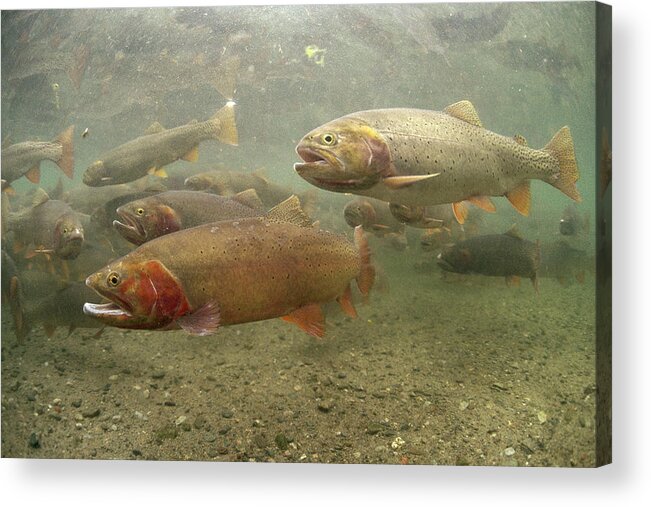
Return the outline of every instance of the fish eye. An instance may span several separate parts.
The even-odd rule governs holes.
[[[137,208],[136,211],[137,214],[141,216],[144,214],[144,209],[142,208]]]
[[[335,134],[331,133],[324,133],[321,138],[323,143],[326,145],[330,146],[334,145],[336,141],[336,137]]]
[[[68,229],[69,228],[65,227],[63,229],[63,234],[67,234],[68,233]]]
[[[120,283],[120,275],[116,272],[112,272],[107,276],[107,281],[110,286],[115,287]]]

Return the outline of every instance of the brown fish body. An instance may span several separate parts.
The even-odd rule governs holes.
[[[209,121],[191,123],[168,130],[159,125],[150,127],[150,133],[127,142],[107,152],[87,168],[83,176],[83,182],[89,186],[111,185],[133,181],[145,175],[149,172],[154,172],[171,163],[182,158],[193,161],[198,158],[197,148],[200,142],[210,139],[217,139],[230,144],[237,144],[237,136],[232,105],[227,105],[216,113]]]
[[[343,294],[351,280],[359,274],[360,268],[359,254],[353,245],[340,236],[324,231],[281,223],[271,223],[254,218],[205,225],[152,241],[141,246],[133,255],[134,259],[158,258],[182,284],[192,309],[196,309],[211,301],[219,302],[222,325],[226,325],[284,316],[307,304],[319,304],[331,301]]]
[[[89,277],[85,283],[113,302],[106,305],[85,304],[84,312],[117,327],[155,329],[163,329],[175,324],[194,334],[209,334],[220,326],[280,317],[293,321],[314,336],[323,336],[323,317],[318,305],[337,298],[349,314],[356,315],[350,299],[349,283],[355,277],[363,294],[367,294],[374,277],[369,251],[360,229],[356,234],[357,248],[341,236],[307,226],[309,222],[304,215],[300,218],[302,225],[275,220],[272,211],[266,218],[251,218],[207,224],[160,237],[148,242]]]
[[[73,171],[73,148],[72,143],[73,127],[70,127],[51,142],[27,141],[8,146],[2,150],[1,174],[7,185],[25,175],[34,183],[38,183],[40,179],[40,161],[49,160],[58,164],[67,175],[72,179]]]
[[[536,288],[540,258],[539,245],[521,238],[515,230],[511,230],[504,234],[498,234],[477,236],[457,243],[444,249],[438,257],[438,262],[441,268],[447,271],[459,273],[471,273],[492,276],[501,276],[506,277],[507,281],[515,277],[521,277],[530,278]]]
[[[140,244],[166,234],[212,222],[260,216],[264,215],[262,204],[253,189],[231,197],[227,197],[196,191],[169,191],[160,193],[126,203],[119,207],[116,212],[120,219],[113,221],[113,227],[132,243]]]

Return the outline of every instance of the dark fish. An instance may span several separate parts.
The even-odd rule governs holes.
[[[215,139],[228,144],[237,145],[237,131],[235,123],[234,103],[230,102],[205,122],[196,122],[170,129],[165,129],[159,124],[155,124],[150,127],[147,134],[119,146],[100,156],[100,158],[88,167],[83,176],[83,182],[89,186],[100,186],[131,182],[149,173],[166,176],[163,167],[179,159],[196,161],[198,157],[198,146],[200,142],[210,139]]]
[[[559,223],[559,230],[562,235],[567,236],[576,236],[585,234],[589,232],[589,216],[586,212],[583,217],[581,217],[577,208],[575,205],[568,205],[564,210]]]
[[[11,214],[8,218],[8,229],[14,233],[14,251],[19,251],[27,248],[25,256],[30,257],[38,253],[53,254],[62,259],[73,259],[78,256],[84,241],[84,231],[80,215],[73,210],[66,202],[55,200],[51,200],[43,190],[37,197],[32,208]]]
[[[574,248],[565,240],[559,240],[551,243],[543,243],[540,248],[541,253],[540,276],[555,278],[564,286],[575,280],[580,283],[585,282],[585,273],[589,266],[589,261],[588,256],[585,250]]]
[[[1,168],[3,183],[3,190],[14,181],[25,175],[32,183],[40,183],[40,163],[44,160],[54,161],[68,177],[72,179],[74,166],[73,141],[74,126],[71,126],[50,142],[28,141],[12,145],[2,149]]]
[[[295,171],[310,183],[323,189],[372,197],[388,202],[412,206],[423,206],[452,203],[457,220],[463,224],[468,209],[462,201],[469,201],[488,211],[496,211],[489,196],[505,196],[521,214],[527,215],[530,208],[530,179],[537,179],[547,182],[575,200],[581,200],[575,185],[579,177],[571,134],[568,127],[562,127],[543,149],[528,148],[522,136],[506,137],[484,129],[471,102],[461,101],[448,107],[442,112],[414,109],[385,109],[357,112],[329,122],[308,133],[295,149],[304,162],[295,164]]]
[[[295,196],[269,212],[266,218],[251,218],[207,224],[160,237],[144,244],[87,278],[87,285],[112,302],[104,304],[85,304],[84,312],[111,326],[139,329],[164,329],[178,326],[192,334],[205,335],[216,331],[219,326],[282,317],[315,336],[323,336],[324,320],[320,305],[336,298],[349,315],[356,315],[351,299],[350,282],[355,277],[362,294],[368,294],[374,278],[368,247],[361,228],[356,230],[356,247],[341,236],[314,228],[298,206],[298,200]]]
[[[137,246],[160,236],[199,225],[212,222],[260,216],[264,215],[263,206],[254,190],[250,189],[231,197],[192,191],[170,191],[129,202],[119,207],[116,212],[120,219],[112,221],[114,228],[127,240]]]
[[[520,277],[530,278],[537,292],[538,290],[538,271],[540,263],[540,249],[538,244],[523,239],[514,228],[503,234],[478,236],[445,248],[438,256],[438,264],[443,270],[458,273],[472,273],[490,276],[505,276],[507,284],[518,283]]]
[[[19,342],[21,342],[26,334],[24,312],[24,302],[22,284],[19,275],[18,269],[14,261],[5,250],[2,250],[2,260],[1,264],[2,270],[1,276],[2,282],[2,302],[8,304],[10,307],[16,334]]]

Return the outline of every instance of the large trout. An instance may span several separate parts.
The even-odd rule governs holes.
[[[569,127],[562,127],[543,149],[530,149],[522,136],[506,137],[484,129],[471,102],[462,101],[445,108],[443,112],[415,109],[380,109],[353,113],[325,124],[308,133],[295,149],[304,162],[295,164],[295,170],[311,184],[330,191],[352,193],[408,206],[423,206],[452,203],[456,217],[462,224],[468,211],[462,201],[469,201],[488,211],[496,210],[489,196],[505,196],[521,214],[527,215],[530,208],[530,179],[539,179],[554,186],[576,201],[581,200],[575,184],[579,176]]]
[[[354,277],[363,295],[368,294],[374,278],[368,247],[361,228],[355,231],[356,247],[341,236],[312,227],[298,205],[298,199],[293,196],[263,217],[217,222],[184,230],[160,237],[146,243],[87,278],[86,284],[112,302],[104,304],[85,303],[84,312],[111,326],[136,329],[167,329],[179,326],[191,334],[205,335],[216,331],[219,326],[281,317],[298,325],[310,334],[319,337],[324,334],[324,318],[319,305],[337,299],[346,313],[354,317],[356,313],[351,301],[350,282]]]

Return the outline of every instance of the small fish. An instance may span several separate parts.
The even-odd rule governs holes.
[[[2,187],[3,191],[14,181],[24,176],[33,183],[40,183],[40,163],[44,160],[54,161],[69,178],[73,179],[74,163],[73,138],[74,126],[70,126],[56,137],[53,141],[49,142],[28,141],[11,145],[2,149],[1,166],[2,178],[5,182]]]
[[[569,127],[562,127],[543,149],[530,149],[521,136],[506,137],[484,129],[472,104],[468,101],[461,101],[445,108],[443,112],[414,109],[382,109],[357,112],[334,120],[311,131],[299,143],[296,150],[303,162],[295,164],[294,168],[306,181],[322,189],[372,197],[388,202],[411,206],[424,206],[451,203],[457,220],[464,223],[468,208],[463,201],[469,201],[487,211],[496,211],[489,196],[505,196],[521,215],[528,215],[531,201],[530,179],[539,179],[557,188],[576,201],[581,201],[575,185],[579,176]]]
[[[144,135],[119,146],[102,155],[87,168],[83,176],[83,182],[89,186],[113,185],[130,182],[148,174],[155,174],[162,177],[167,176],[163,167],[177,160],[197,161],[198,156],[198,144],[204,140],[215,139],[228,144],[237,145],[237,133],[233,103],[229,102],[207,121],[191,123],[171,129],[165,129],[158,123],[153,124]]]
[[[361,227],[355,231],[355,246],[341,236],[314,228],[300,209],[295,196],[271,210],[265,218],[248,218],[231,221],[214,222],[160,237],[146,243],[87,278],[86,284],[111,302],[103,304],[85,303],[83,312],[111,326],[134,329],[166,329],[180,327],[190,334],[205,335],[215,332],[220,326],[280,317],[297,325],[313,336],[320,337],[324,335],[324,319],[320,304],[337,299],[347,315],[357,315],[351,301],[350,282],[354,277],[363,295],[367,295],[373,283],[374,271],[370,261],[370,253]]]
[[[113,226],[127,241],[139,245],[163,235],[211,222],[260,216],[264,215],[263,206],[254,190],[250,189],[232,197],[227,197],[195,191],[168,191],[129,202],[117,208],[116,212],[121,220],[113,220]]]
[[[44,191],[40,191],[35,197],[33,207],[12,214],[8,217],[7,228],[14,233],[14,251],[21,251],[26,248],[25,257],[30,257],[39,253],[53,254],[62,259],[74,259],[79,255],[84,241],[84,229],[82,223],[81,216],[77,213],[65,202],[51,199]]]
[[[438,256],[438,264],[443,270],[462,274],[471,273],[493,276],[501,276],[505,277],[507,284],[519,284],[520,277],[530,278],[537,293],[538,291],[538,272],[540,264],[540,249],[539,244],[528,241],[521,237],[514,226],[504,234],[479,236],[459,242],[444,249]]]
[[[589,232],[590,228],[589,214],[586,212],[582,218],[579,213],[578,208],[574,205],[568,205],[564,210],[559,223],[559,232],[565,236],[577,236],[586,234]]]
[[[450,219],[454,219],[451,208],[447,205],[423,206],[407,206],[395,203],[390,203],[389,208],[391,213],[398,221],[411,227],[425,229],[431,229],[441,227],[445,224],[450,222]]]
[[[360,226],[366,231],[380,237],[393,233],[400,235],[404,235],[404,225],[399,222],[389,210],[389,205],[384,202],[369,198],[358,198],[348,202],[344,208],[344,217],[347,224],[353,228]]]

